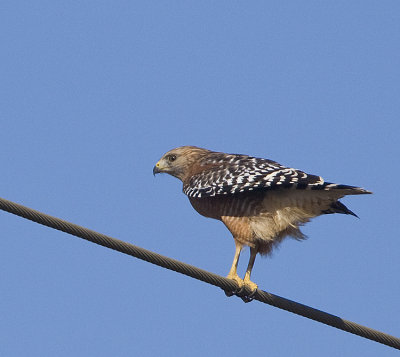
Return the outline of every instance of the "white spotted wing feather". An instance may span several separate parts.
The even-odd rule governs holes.
[[[295,189],[308,190],[343,190],[343,195],[367,193],[368,191],[357,187],[324,182],[323,177],[308,174],[299,170],[283,166],[278,163],[271,160],[256,158],[244,155],[230,155],[221,153],[213,152],[201,161],[198,165],[205,168],[190,178],[184,185],[183,189],[184,193],[190,197],[209,197],[218,195],[235,194],[259,190]]]

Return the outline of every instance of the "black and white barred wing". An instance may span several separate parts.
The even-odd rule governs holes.
[[[309,175],[299,170],[285,167],[275,162],[270,160],[254,158],[240,155],[228,155],[224,158],[216,161],[216,159],[203,163],[207,169],[191,177],[189,181],[184,185],[183,189],[184,193],[190,197],[206,197],[225,194],[234,194],[262,189],[267,190],[292,187],[300,189],[312,188],[310,186],[319,187],[321,190],[325,184],[321,177],[313,175]]]
[[[235,194],[260,190],[294,189],[311,190],[341,190],[341,195],[371,193],[368,191],[357,187],[326,182],[319,176],[311,175],[299,170],[283,166],[276,162],[271,160],[255,158],[242,155],[229,155],[225,154],[207,160],[203,162],[205,170],[192,176],[184,185],[183,192],[190,197],[209,197],[218,195]]]

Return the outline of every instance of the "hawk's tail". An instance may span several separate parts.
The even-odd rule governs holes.
[[[326,183],[325,190],[340,192],[340,196],[337,198],[340,198],[346,195],[371,194],[372,192],[359,187],[352,186],[340,184]],[[343,204],[338,200],[331,203],[330,207],[322,212],[324,214],[338,213],[352,215],[359,218],[355,213],[350,210]]]
[[[346,185],[340,184],[328,183],[324,183],[324,190],[340,190],[340,192],[344,195],[349,195],[368,194],[372,194],[372,192],[359,187]]]

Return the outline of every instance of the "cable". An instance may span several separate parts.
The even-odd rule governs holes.
[[[72,235],[137,258],[144,260],[148,262],[180,273],[205,282],[221,288],[226,292],[237,291],[237,286],[235,282],[231,280],[196,267],[161,255],[125,242],[66,221],[40,212],[16,203],[0,198],[0,209],[35,222],[64,232]],[[258,289],[252,297],[256,300],[322,323],[400,350],[400,339],[384,333],[341,318],[319,310]],[[251,293],[247,288],[238,294],[245,300]]]

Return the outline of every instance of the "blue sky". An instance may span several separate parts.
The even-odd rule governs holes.
[[[234,242],[226,228],[219,222],[198,216],[182,193],[180,181],[166,175],[153,178],[152,167],[163,153],[176,146],[195,145],[219,151],[265,157],[336,182],[361,186],[373,191],[373,196],[349,197],[342,201],[361,218],[339,215],[319,217],[303,228],[309,239],[302,243],[287,239],[271,258],[257,258],[252,278],[265,290],[400,337],[398,199],[400,111],[400,3],[396,1],[266,2],[212,1],[3,1],[0,6],[0,34],[2,49],[0,72],[1,165],[0,196],[216,273],[226,276],[233,258]],[[228,299],[219,289],[0,211],[1,238],[0,243],[0,355],[5,356],[160,356],[246,355],[257,356],[395,356],[395,350],[257,302],[244,305],[240,299]],[[243,275],[248,256],[247,249],[238,268]]]

